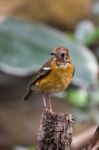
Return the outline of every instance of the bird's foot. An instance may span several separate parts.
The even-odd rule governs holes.
[[[48,109],[51,114],[53,111],[51,107],[50,109]]]
[[[44,110],[48,111],[50,110],[46,107],[43,107]]]
[[[43,109],[49,111],[51,114],[53,112],[52,108],[43,107]]]

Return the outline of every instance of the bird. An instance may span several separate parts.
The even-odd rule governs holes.
[[[51,53],[50,51],[51,58],[37,71],[32,75],[32,78],[29,83],[27,87],[27,90],[25,94],[22,98],[22,100],[28,100],[32,95],[36,90],[36,92],[40,92],[42,95],[43,102],[44,108],[52,112],[51,99],[52,98],[50,98],[53,93],[57,93],[63,91],[68,87],[72,80],[74,75],[75,69],[74,65],[70,56],[68,48],[66,48],[63,46],[57,46]]]

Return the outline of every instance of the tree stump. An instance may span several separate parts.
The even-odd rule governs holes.
[[[70,150],[72,139],[72,128],[73,120],[74,120],[72,115],[70,114],[57,114],[53,112],[49,112],[48,110],[44,110],[42,116],[39,129],[38,131],[37,142],[37,150]]]

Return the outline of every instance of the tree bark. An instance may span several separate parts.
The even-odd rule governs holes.
[[[37,142],[37,150],[70,150],[72,139],[72,128],[73,120],[74,120],[72,115],[70,114],[57,114],[53,112],[49,112],[48,110],[44,110],[42,116],[39,129],[38,131]]]

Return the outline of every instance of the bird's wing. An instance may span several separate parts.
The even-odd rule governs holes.
[[[27,89],[27,90],[32,88],[30,87],[33,86],[36,82],[44,77],[49,74],[51,70],[50,63],[52,59],[49,60],[49,61],[42,66],[42,68],[41,68],[36,72],[33,74],[32,78],[29,83]]]

